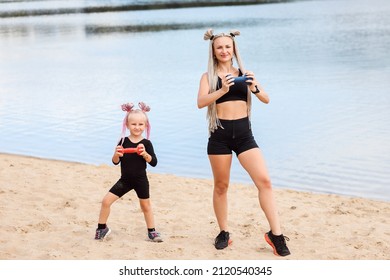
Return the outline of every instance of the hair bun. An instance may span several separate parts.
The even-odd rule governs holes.
[[[234,36],[239,36],[240,35],[240,31],[238,30],[231,30],[230,33],[231,36],[236,37]]]
[[[204,40],[212,40],[214,36],[213,31],[213,29],[208,29],[204,34]]]
[[[129,112],[133,109],[134,105],[133,103],[125,103],[127,104],[123,104],[121,105],[122,111],[124,111]]]
[[[148,106],[143,102],[139,102],[138,106],[139,106],[140,109],[144,112],[148,112],[150,111],[150,107]]]

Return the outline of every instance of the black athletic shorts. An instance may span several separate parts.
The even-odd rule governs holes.
[[[250,127],[250,122],[248,117],[240,119],[234,120],[220,120],[221,124],[223,128],[219,127],[213,132],[211,134],[209,138],[207,150],[208,155],[213,155],[232,154],[233,150],[237,156],[241,153],[253,148],[257,148],[258,146],[255,140]]]
[[[147,199],[150,197],[149,190],[149,183],[148,179],[145,174],[145,176],[137,176],[130,178],[125,178],[127,179],[122,178],[117,181],[117,183],[108,191],[118,196],[119,197],[121,197],[130,191],[134,189],[139,199]]]

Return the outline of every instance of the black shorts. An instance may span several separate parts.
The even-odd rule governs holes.
[[[149,183],[148,179],[145,174],[145,176],[139,176],[131,178],[125,178],[127,179],[122,178],[117,181],[117,183],[108,191],[118,196],[119,197],[121,197],[130,191],[134,189],[139,199],[147,199],[150,197],[149,190]]]
[[[253,148],[259,148],[255,140],[250,127],[250,122],[248,117],[240,119],[234,120],[220,120],[221,124],[223,128],[219,127],[213,132],[211,134],[209,138],[207,150],[208,155],[213,155],[232,154],[233,150],[237,156],[241,153]]]

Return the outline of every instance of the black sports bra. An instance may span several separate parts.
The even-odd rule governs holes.
[[[218,99],[216,100],[216,104],[217,104],[229,101],[241,100],[247,102],[247,95],[248,87],[246,83],[244,82],[236,82],[235,84],[230,87],[228,92]],[[218,77],[217,88],[217,90],[221,88],[222,86],[222,81],[220,77]],[[239,68],[239,76],[242,76],[242,72]]]

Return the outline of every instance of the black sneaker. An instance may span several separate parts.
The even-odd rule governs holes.
[[[151,231],[153,232],[148,232],[148,235],[149,241],[156,242],[163,242],[163,240],[159,232],[155,231]]]
[[[229,232],[227,232],[223,230],[219,234],[215,239],[215,243],[214,244],[216,249],[220,250],[225,248],[228,247],[229,244],[231,244],[231,241],[229,237]]]
[[[266,241],[273,249],[273,253],[278,256],[285,256],[290,255],[290,252],[287,246],[286,245],[286,240],[289,241],[289,238],[284,236],[283,235],[283,234],[277,236],[272,234],[272,232],[270,231],[266,233],[265,233],[264,237]]]
[[[95,238],[95,240],[102,240],[106,239],[111,232],[111,230],[107,227],[104,229],[96,229]]]

